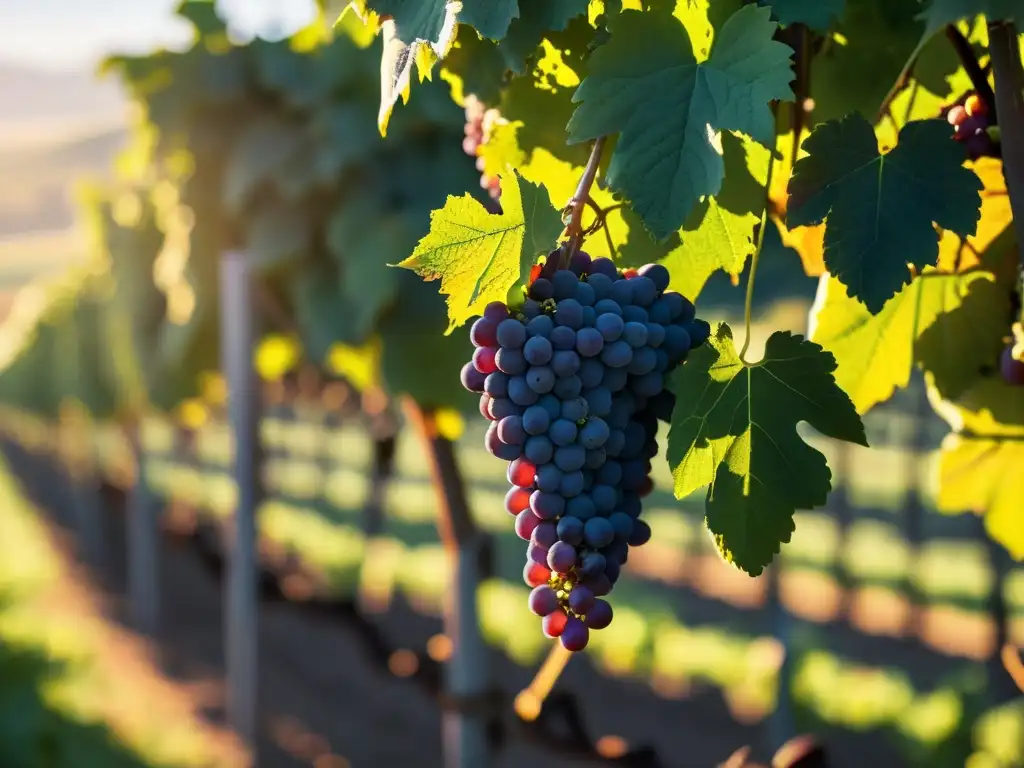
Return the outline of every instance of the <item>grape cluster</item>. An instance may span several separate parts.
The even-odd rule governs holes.
[[[995,154],[996,146],[988,130],[990,124],[987,103],[976,94],[971,94],[962,105],[958,104],[951,107],[946,114],[947,120],[955,129],[954,139],[963,143],[971,160],[984,156],[991,156]]]
[[[491,197],[496,200],[500,197],[500,182],[498,176],[490,176],[485,173],[485,160],[479,153],[480,147],[487,143],[494,125],[501,116],[497,109],[488,109],[474,95],[468,95],[465,100],[465,111],[466,119],[463,149],[468,156],[476,158],[477,169],[481,172],[481,188],[487,190]]]
[[[647,543],[652,530],[641,518],[641,499],[652,490],[651,460],[658,452],[656,437],[659,420],[669,421],[675,396],[665,389],[665,377],[710,335],[710,325],[696,318],[694,305],[678,293],[666,291],[670,272],[658,263],[620,273],[611,260],[575,253],[567,268],[558,268],[561,252],[556,250],[542,267],[535,267],[526,300],[515,313],[499,301],[490,304],[472,327],[473,359],[462,369],[462,384],[480,395],[480,413],[491,422],[484,440],[489,453],[509,463],[506,510],[515,517],[515,532],[528,543],[524,580],[532,589],[528,607],[543,619],[543,631],[572,652],[586,647],[590,631],[607,627],[612,619],[612,608],[603,598],[613,589],[631,547]]]

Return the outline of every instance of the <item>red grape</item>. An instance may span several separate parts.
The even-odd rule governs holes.
[[[951,126],[959,126],[967,116],[967,113],[964,107],[960,105],[952,106],[947,113],[947,120]]]

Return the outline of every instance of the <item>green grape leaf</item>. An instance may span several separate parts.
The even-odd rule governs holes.
[[[969,511],[985,515],[985,527],[990,536],[1005,547],[1018,560],[1024,559],[1024,517],[1021,512],[1020,499],[1024,489],[1024,477],[1019,470],[1024,458],[1024,389],[1005,383],[998,374],[980,379],[956,401],[942,400],[933,395],[937,412],[949,422],[954,432],[943,441],[939,462],[939,491],[936,501],[939,511],[953,515]]]
[[[588,8],[588,0],[519,0],[519,17],[512,21],[504,38],[500,42],[498,46],[508,67],[517,74],[523,74],[526,70],[526,61],[550,32],[564,30],[571,20],[586,13]]]
[[[800,23],[819,31],[827,31],[834,21],[842,15],[846,4],[845,0],[758,0],[758,6],[770,6],[774,17],[780,24],[787,25]]]
[[[932,223],[966,237],[975,233],[980,213],[982,183],[976,174],[963,166],[963,148],[950,139],[949,126],[943,119],[910,122],[900,131],[898,144],[889,154],[881,155],[871,123],[857,113],[843,119],[819,125],[803,144],[807,155],[796,162],[789,184],[787,227],[819,224],[827,218],[824,240],[824,258],[827,269],[874,315],[910,278],[909,263],[920,269],[937,262],[939,236]]]
[[[198,35],[203,36],[226,33],[227,29],[225,23],[216,12],[214,0],[183,0],[176,10],[176,14],[190,23]]]
[[[522,0],[463,0],[462,9],[458,16],[458,22],[473,26],[483,37],[497,41],[505,37],[513,20],[520,16],[519,4]]]
[[[998,358],[1010,310],[1009,288],[997,282],[991,273],[979,270],[961,274],[946,274],[928,271],[903,288],[874,316],[859,302],[849,297],[843,285],[836,279],[823,274],[808,333],[811,339],[833,354],[837,361],[836,382],[850,397],[860,414],[889,399],[897,388],[907,387],[915,364],[928,371],[945,397],[956,397],[966,390],[986,367]]]
[[[232,144],[224,172],[223,197],[226,209],[233,215],[240,214],[249,198],[261,185],[271,181],[276,173],[286,168],[288,163],[294,160],[303,142],[303,132],[298,128],[269,114],[248,122],[237,141]]]
[[[867,446],[863,425],[847,395],[834,382],[835,359],[818,345],[786,332],[774,332],[768,339],[763,360],[747,367],[738,356],[729,325],[722,323],[705,345],[695,350],[670,384],[677,397],[669,434],[668,459],[673,472],[675,497],[682,498],[707,485],[705,520],[723,558],[752,575],[760,574],[794,531],[794,511],[825,505],[831,486],[831,474],[823,455],[808,445],[797,432],[798,423],[804,421],[826,436]]]
[[[466,25],[460,25],[456,41],[443,61],[442,68],[444,79],[452,83],[452,97],[457,101],[467,95],[473,95],[486,104],[497,104],[501,97],[502,80],[506,67],[504,59],[495,43],[479,36],[472,28]]]
[[[510,288],[518,282],[524,284],[535,257],[550,252],[563,228],[560,213],[551,206],[546,188],[522,180],[513,171],[502,178],[502,214],[490,215],[479,202],[467,194],[460,197],[449,196],[443,209],[432,211],[430,231],[418,244],[412,255],[397,265],[414,271],[427,281],[441,279],[441,292],[448,296],[449,333],[472,317],[480,314],[488,303],[505,299]]]
[[[288,205],[277,202],[271,202],[259,207],[245,222],[245,235],[246,255],[257,270],[264,271],[274,270],[306,256],[312,246],[315,229],[311,225],[311,214],[305,206],[300,204]]]
[[[948,24],[954,24],[964,19],[971,19],[980,14],[993,21],[1024,21],[1024,3],[1019,0],[931,0],[926,9],[921,12],[918,18],[924,19],[926,27],[922,40],[922,44]]]
[[[589,73],[573,96],[579,104],[568,126],[570,142],[577,143],[608,134],[620,134],[605,175],[608,186],[625,194],[654,236],[661,240],[681,227],[699,198],[719,192],[724,174],[723,158],[716,148],[711,131],[739,131],[766,145],[773,141],[774,127],[769,101],[792,98],[791,48],[772,39],[777,24],[770,20],[770,9],[749,5],[734,13],[717,33],[708,60],[698,64],[687,32],[677,20],[627,10],[610,22],[611,39],[591,55]]]
[[[766,201],[765,182],[770,151],[748,138],[723,133],[725,176],[718,194],[703,201],[693,210],[680,231],[681,244],[667,255],[662,263],[670,270],[672,281],[670,288],[695,301],[709,277],[719,268],[736,277],[742,272],[747,259],[754,251],[754,231],[760,220]]]

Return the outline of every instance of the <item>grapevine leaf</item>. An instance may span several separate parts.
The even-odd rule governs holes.
[[[526,61],[549,32],[564,30],[572,19],[587,12],[588,0],[519,0],[519,17],[510,24],[507,34],[498,46],[505,59],[507,65],[514,73],[521,74],[526,71]]]
[[[287,163],[294,158],[303,142],[303,136],[301,131],[281,120],[265,115],[248,124],[239,138],[232,146],[226,165],[223,192],[225,207],[233,214],[240,214],[246,202],[259,186],[270,180],[275,173],[284,169]]]
[[[766,145],[775,137],[768,101],[792,98],[791,48],[772,39],[777,24],[771,21],[769,9],[746,5],[729,18],[716,36],[708,60],[698,64],[689,35],[678,21],[627,10],[610,22],[611,39],[591,55],[589,73],[576,92],[573,100],[580,103],[568,125],[570,143],[578,143],[607,134],[620,134],[605,177],[609,186],[623,193],[657,239],[662,239],[681,227],[699,198],[719,192],[724,174],[723,159],[714,144],[712,131],[739,131]]]
[[[520,16],[519,0],[464,0],[462,9],[458,18],[459,22],[470,25],[478,31],[482,36],[495,41],[503,39],[508,31],[511,23]]]
[[[311,248],[314,230],[310,223],[310,213],[302,206],[272,202],[264,205],[245,221],[245,239],[247,256],[258,270],[273,270],[305,256]]]
[[[921,45],[933,35],[948,24],[954,24],[964,19],[971,19],[980,14],[993,21],[1024,21],[1024,2],[1016,0],[932,0],[927,7],[918,17],[924,20],[926,26]]]
[[[758,6],[770,5],[773,15],[780,24],[787,25],[800,23],[819,31],[827,31],[835,19],[842,15],[846,5],[845,0],[758,0]]]
[[[929,271],[906,286],[874,316],[859,302],[849,297],[841,282],[823,275],[811,321],[810,338],[835,356],[837,363],[836,382],[850,397],[860,414],[890,397],[897,388],[907,387],[915,364],[928,370],[944,395],[955,398],[968,388],[982,369],[997,360],[1010,311],[1009,290],[986,271],[977,270],[966,274],[945,274]]]
[[[473,95],[486,104],[495,104],[500,100],[502,79],[506,67],[504,59],[495,43],[479,36],[470,26],[460,25],[458,35],[455,43],[444,60],[442,67],[444,79],[452,84],[452,96],[459,103],[467,95]]]
[[[954,514],[969,511],[985,515],[985,526],[990,536],[1004,546],[1017,560],[1024,559],[1024,522],[1019,501],[1024,490],[1024,477],[1019,470],[1024,457],[1024,389],[1007,384],[995,375],[979,380],[955,402],[939,400],[936,409],[950,424],[955,431],[943,441],[939,463],[939,493],[936,501],[940,511]]]
[[[408,91],[413,64],[424,48],[439,58],[443,58],[452,44],[457,28],[456,17],[460,4],[449,0],[370,0],[366,4],[367,8],[382,16],[391,17],[381,24],[383,47],[381,63],[381,99],[378,117],[378,125],[381,135],[385,134],[392,110],[400,97]]]
[[[176,14],[189,22],[200,36],[205,36],[226,33],[227,29],[225,23],[217,13],[214,0],[185,0],[177,7]]]
[[[803,145],[809,155],[797,161],[789,186],[788,227],[822,223],[827,217],[824,256],[826,267],[874,314],[910,279],[909,263],[920,269],[937,261],[939,239],[932,222],[965,237],[975,232],[979,215],[981,182],[975,174],[963,167],[963,149],[949,138],[949,127],[942,119],[908,123],[900,132],[898,145],[890,153],[881,156],[871,124],[857,113],[840,120],[819,125]]]
[[[765,183],[769,151],[749,139],[725,133],[722,137],[726,172],[719,195],[705,199],[689,216],[680,233],[681,245],[666,256],[663,262],[673,276],[670,288],[695,301],[708,278],[719,268],[736,277],[742,272],[748,256],[752,254],[754,246],[753,235],[765,204]]]
[[[824,505],[831,486],[831,474],[823,456],[803,441],[796,429],[801,420],[830,437],[867,446],[863,425],[848,397],[834,382],[835,359],[818,345],[786,332],[774,332],[767,341],[763,361],[747,367],[738,356],[729,326],[722,323],[704,346],[696,350],[671,383],[677,398],[669,436],[668,457],[673,472],[675,496],[680,499],[707,485],[706,522],[723,557],[751,575],[758,575],[792,534],[794,511]]]
[[[449,333],[473,316],[481,314],[485,306],[492,301],[503,301],[511,287],[518,282],[525,283],[530,267],[538,255],[549,252],[563,228],[560,214],[551,205],[545,187],[522,180],[513,172],[502,177],[502,214],[490,215],[481,204],[467,194],[460,197],[449,196],[443,209],[432,211],[430,232],[419,242],[412,255],[397,265],[414,271],[427,281],[441,279],[441,292],[448,296]]]

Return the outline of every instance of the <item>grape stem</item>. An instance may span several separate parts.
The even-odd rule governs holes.
[[[771,188],[777,150],[774,139],[770,151],[765,183],[765,193],[766,197],[765,206],[762,212],[757,234],[755,251],[751,259],[746,291],[744,310],[745,338],[739,354],[740,360],[746,365],[751,365],[745,358],[751,339],[752,313],[753,296],[756,273],[765,237],[765,233],[769,215]]]
[[[563,268],[567,267],[570,259],[581,247],[585,233],[582,227],[582,217],[597,173],[606,139],[604,135],[595,140],[583,174],[573,196],[566,207],[570,214],[570,219],[566,227],[568,238],[567,247],[563,249],[562,260]]]
[[[960,31],[956,25],[950,24],[945,27],[945,34],[953,46],[960,60],[974,87],[975,91],[989,109],[990,121],[992,125],[996,123],[997,106],[994,92],[969,42]]]
[[[995,100],[1001,116],[1002,136],[1007,139],[1002,144],[1003,170],[1017,237],[1019,256],[1024,256],[1024,166],[1024,73],[1017,45],[1018,33],[1015,23],[993,21],[988,24],[989,38],[989,49],[995,80]]]

